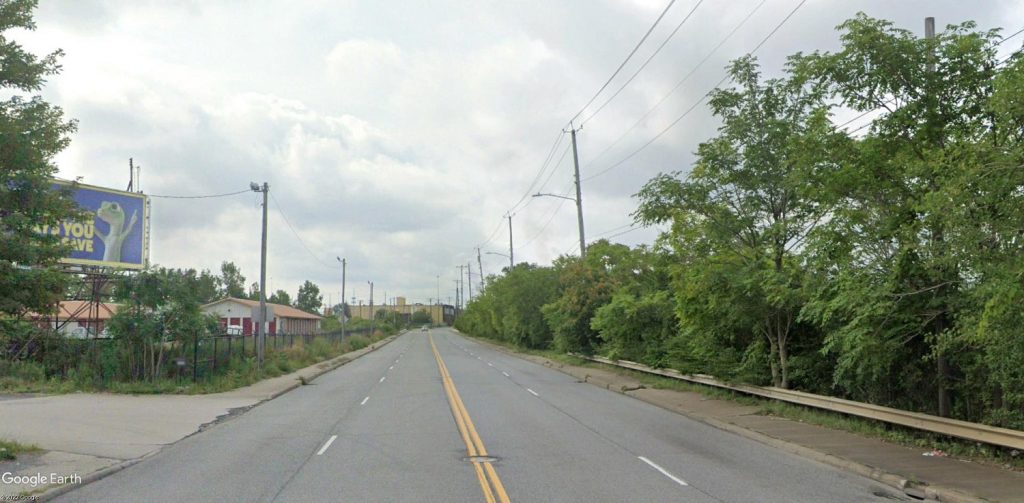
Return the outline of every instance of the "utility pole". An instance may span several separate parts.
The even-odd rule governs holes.
[[[471,263],[467,261],[466,270],[467,282],[468,290],[467,305],[469,300],[472,300],[473,295],[472,292],[471,268]]]
[[[375,315],[373,309],[373,281],[367,281],[370,287],[369,308],[370,312],[371,328],[371,338],[375,332]]]
[[[512,222],[512,218],[514,215],[510,213],[505,216],[508,218],[509,224],[509,247],[510,273],[514,264],[513,245]]]
[[[346,271],[346,260],[339,257],[335,257],[340,261],[342,265],[342,279],[341,302],[342,307],[341,324],[341,338],[343,341],[345,337],[346,319],[345,308],[346,304],[345,297]]]
[[[937,386],[938,415],[941,417],[949,417],[951,410],[951,398],[948,390],[947,385],[951,372],[947,358],[940,352],[936,358],[936,370],[938,375]],[[935,39],[935,17],[925,17],[925,39]],[[934,55],[929,55],[929,60],[926,68],[931,75],[935,72]],[[941,239],[941,232],[936,232],[936,239]]]
[[[257,328],[257,356],[258,368],[262,368],[264,359],[266,330],[266,319],[267,315],[266,302],[266,267],[267,245],[267,225],[269,184],[265,182],[262,186],[255,183],[251,182],[249,187],[255,192],[262,192],[263,196],[262,221],[261,256],[260,279],[260,293],[259,322]]]
[[[581,258],[584,258],[586,253],[586,245],[584,233],[584,224],[582,204],[581,189],[576,135],[577,131],[570,121],[570,128],[574,160],[574,172],[576,196],[576,201],[578,222]]]
[[[459,265],[455,267],[459,270],[459,278],[457,281],[457,285],[462,287],[461,292],[461,296],[459,296],[459,303],[460,307],[465,305],[465,289],[464,284],[462,281],[463,277],[462,274],[463,270],[466,266]]]
[[[482,263],[480,249],[478,246],[476,249],[477,253],[478,263],[480,278],[480,286],[479,293],[482,293],[485,287],[485,278],[482,266]]]

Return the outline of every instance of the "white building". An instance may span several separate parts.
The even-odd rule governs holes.
[[[273,334],[312,334],[321,332],[322,316],[308,313],[287,305],[275,304],[267,302],[268,311],[272,311],[274,316],[269,324],[268,333]],[[229,297],[212,303],[201,306],[204,313],[214,314],[220,318],[221,327],[226,330],[230,327],[241,327],[241,333],[245,335],[252,335],[254,331],[254,325],[252,319],[253,309],[259,307],[259,301]]]

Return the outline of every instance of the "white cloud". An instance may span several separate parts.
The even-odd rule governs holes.
[[[265,0],[240,6],[236,3],[85,0],[78,2],[44,2],[37,13],[38,31],[17,35],[33,53],[65,48],[64,72],[52,79],[44,95],[81,122],[71,147],[57,159],[64,177],[85,176],[88,183],[123,188],[129,156],[143,166],[143,189],[154,194],[209,194],[245,189],[250,181],[268,181],[277,202],[314,257],[299,243],[272,202],[269,273],[274,287],[294,291],[306,278],[321,284],[325,292],[339,290],[336,254],[349,258],[349,291],[365,298],[365,281],[421,301],[436,295],[438,274],[443,297],[449,295],[455,265],[477,260],[473,246],[495,235],[484,249],[507,254],[507,230],[500,217],[525,193],[560,129],[621,61],[665,5],[665,0],[623,0],[516,3],[447,1],[420,3]],[[658,111],[599,159],[594,158],[654,103],[760,0],[747,0],[720,7],[707,2],[632,84],[578,135],[584,178],[634,151],[694,103],[720,78],[726,61],[751,49],[796,2],[770,0],[755,18]],[[255,193],[223,199],[153,201],[153,258],[164,266],[217,268],[223,259],[237,262],[251,281],[258,275],[259,209]],[[986,29],[1020,18],[1020,5],[972,5],[950,2],[809,2],[759,52],[768,75],[776,74],[785,54],[837,46],[834,26],[860,10],[918,31],[923,15],[935,15],[940,26],[973,17]],[[587,234],[592,238],[628,223],[635,191],[656,172],[687,168],[696,145],[714,134],[715,122],[702,106],[656,143],[609,174],[583,183]],[[547,197],[533,200],[513,218],[517,259],[545,262],[576,247],[575,205]],[[638,55],[644,59],[694,3],[678,1]],[[571,189],[571,152],[542,191]],[[641,230],[620,236],[627,243],[651,242],[655,231]],[[485,272],[493,273],[506,264],[504,257],[483,255]]]

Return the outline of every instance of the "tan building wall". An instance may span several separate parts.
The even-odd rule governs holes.
[[[450,323],[454,315],[454,307],[449,305],[404,304],[404,298],[398,297],[400,305],[373,305],[373,312],[379,312],[381,309],[389,312],[396,312],[410,316],[419,311],[424,311],[429,313],[434,324],[446,324]],[[350,305],[349,308],[352,318],[371,319],[371,313],[370,306],[366,305]]]

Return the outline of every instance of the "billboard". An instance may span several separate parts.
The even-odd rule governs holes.
[[[72,249],[70,256],[61,261],[70,264],[106,266],[123,269],[142,269],[148,264],[149,230],[149,200],[144,194],[128,192],[55,180],[52,185],[56,190],[68,188],[72,191],[72,199],[93,217],[84,221],[65,221],[56,226],[42,226],[39,231],[57,236]]]

